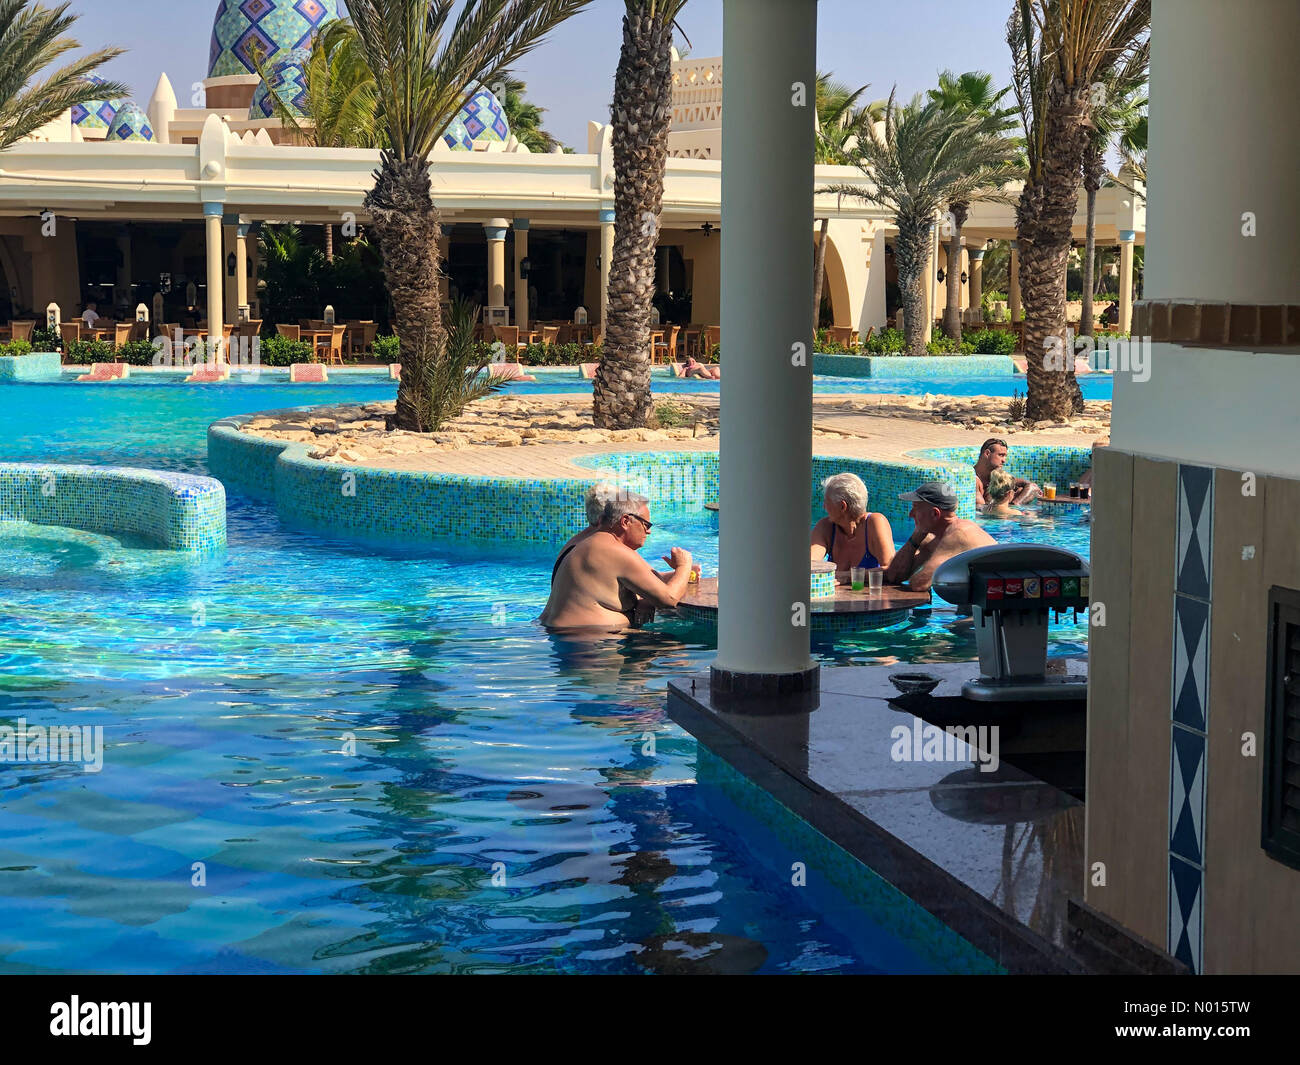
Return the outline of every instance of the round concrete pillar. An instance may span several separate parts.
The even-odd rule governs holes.
[[[492,308],[500,308],[505,306],[505,240],[508,221],[502,217],[488,221],[484,228],[488,243],[488,306]]]
[[[222,337],[223,311],[223,289],[225,278],[223,259],[223,203],[205,202],[203,206],[205,225],[206,257],[207,312],[209,341],[219,341]]]
[[[723,0],[727,91],[748,104],[730,111],[723,143],[721,317],[724,371],[720,451],[720,611],[713,688],[718,693],[807,691],[818,686],[818,670],[811,664],[808,621],[812,395],[811,320],[813,249],[813,159],[817,0]]]

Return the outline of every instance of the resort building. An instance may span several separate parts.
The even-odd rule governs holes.
[[[142,303],[160,320],[260,318],[256,227],[265,221],[337,226],[344,240],[367,223],[362,202],[378,160],[376,151],[314,148],[292,143],[268,97],[272,90],[290,107],[301,110],[304,64],[313,33],[337,14],[335,0],[220,0],[214,18],[208,77],[185,98],[162,73],[148,102],[102,100],[80,106],[6,153],[0,173],[0,319],[42,317],[51,301],[69,318],[91,299],[126,318]],[[571,320],[581,307],[593,322],[602,320],[613,236],[614,180],[610,129],[593,121],[579,153],[533,154],[512,135],[498,99],[483,87],[449,127],[433,164],[435,201],[443,215],[448,291],[474,297],[496,323],[526,326],[534,319]],[[716,325],[720,320],[722,58],[715,57],[674,61],[674,110],[659,242],[658,292],[673,295],[665,320]],[[862,332],[883,327],[895,308],[894,230],[884,209],[832,195],[816,196],[814,218],[828,218],[825,287],[834,325]],[[1130,327],[1133,247],[1145,241],[1145,202],[1120,184],[1101,189],[1096,210],[1097,243],[1121,247],[1118,328]],[[964,230],[962,308],[981,307],[983,258],[990,241],[1015,239],[1014,206],[976,202]],[[927,315],[938,319],[945,296],[939,273],[950,269],[943,226],[935,225],[928,273]],[[856,168],[817,166],[816,187],[862,181]],[[1074,235],[1082,243],[1087,216],[1081,192]],[[1008,315],[1019,318],[1019,295],[1012,280]]]

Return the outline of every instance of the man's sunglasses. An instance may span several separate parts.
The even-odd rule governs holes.
[[[653,523],[643,518],[636,514],[628,514],[627,516],[635,519],[643,525],[644,529],[647,534],[653,529]]]

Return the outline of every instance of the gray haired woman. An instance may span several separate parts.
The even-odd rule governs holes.
[[[827,478],[822,484],[826,517],[819,520],[811,532],[811,561],[831,560],[836,564],[837,574],[843,577],[851,567],[875,568],[888,566],[893,559],[895,548],[891,526],[883,514],[868,512],[868,491],[862,480],[854,474],[845,472]]]

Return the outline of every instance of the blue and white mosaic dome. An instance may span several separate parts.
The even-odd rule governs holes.
[[[100,129],[107,130],[111,125],[119,107],[125,102],[121,99],[96,99],[71,107],[71,122],[83,131]],[[94,74],[88,74],[85,79],[97,85],[106,83],[104,78]]]
[[[484,87],[478,90],[452,121],[444,134],[444,139],[452,150],[473,151],[476,143],[495,141],[505,142],[510,137],[510,131],[503,107],[491,91]]]
[[[106,142],[123,141],[153,141],[154,135],[147,116],[135,103],[127,101],[118,109],[108,129]]]
[[[267,64],[280,53],[308,47],[315,32],[326,23],[338,18],[337,0],[219,0],[213,26],[208,77],[256,74],[255,51]]]
[[[307,88],[305,70],[311,55],[311,48],[303,47],[284,52],[267,70],[266,79],[259,82],[253,94],[248,113],[248,119],[264,119],[276,117],[270,91],[274,91],[284,105],[300,118],[305,114]]]

